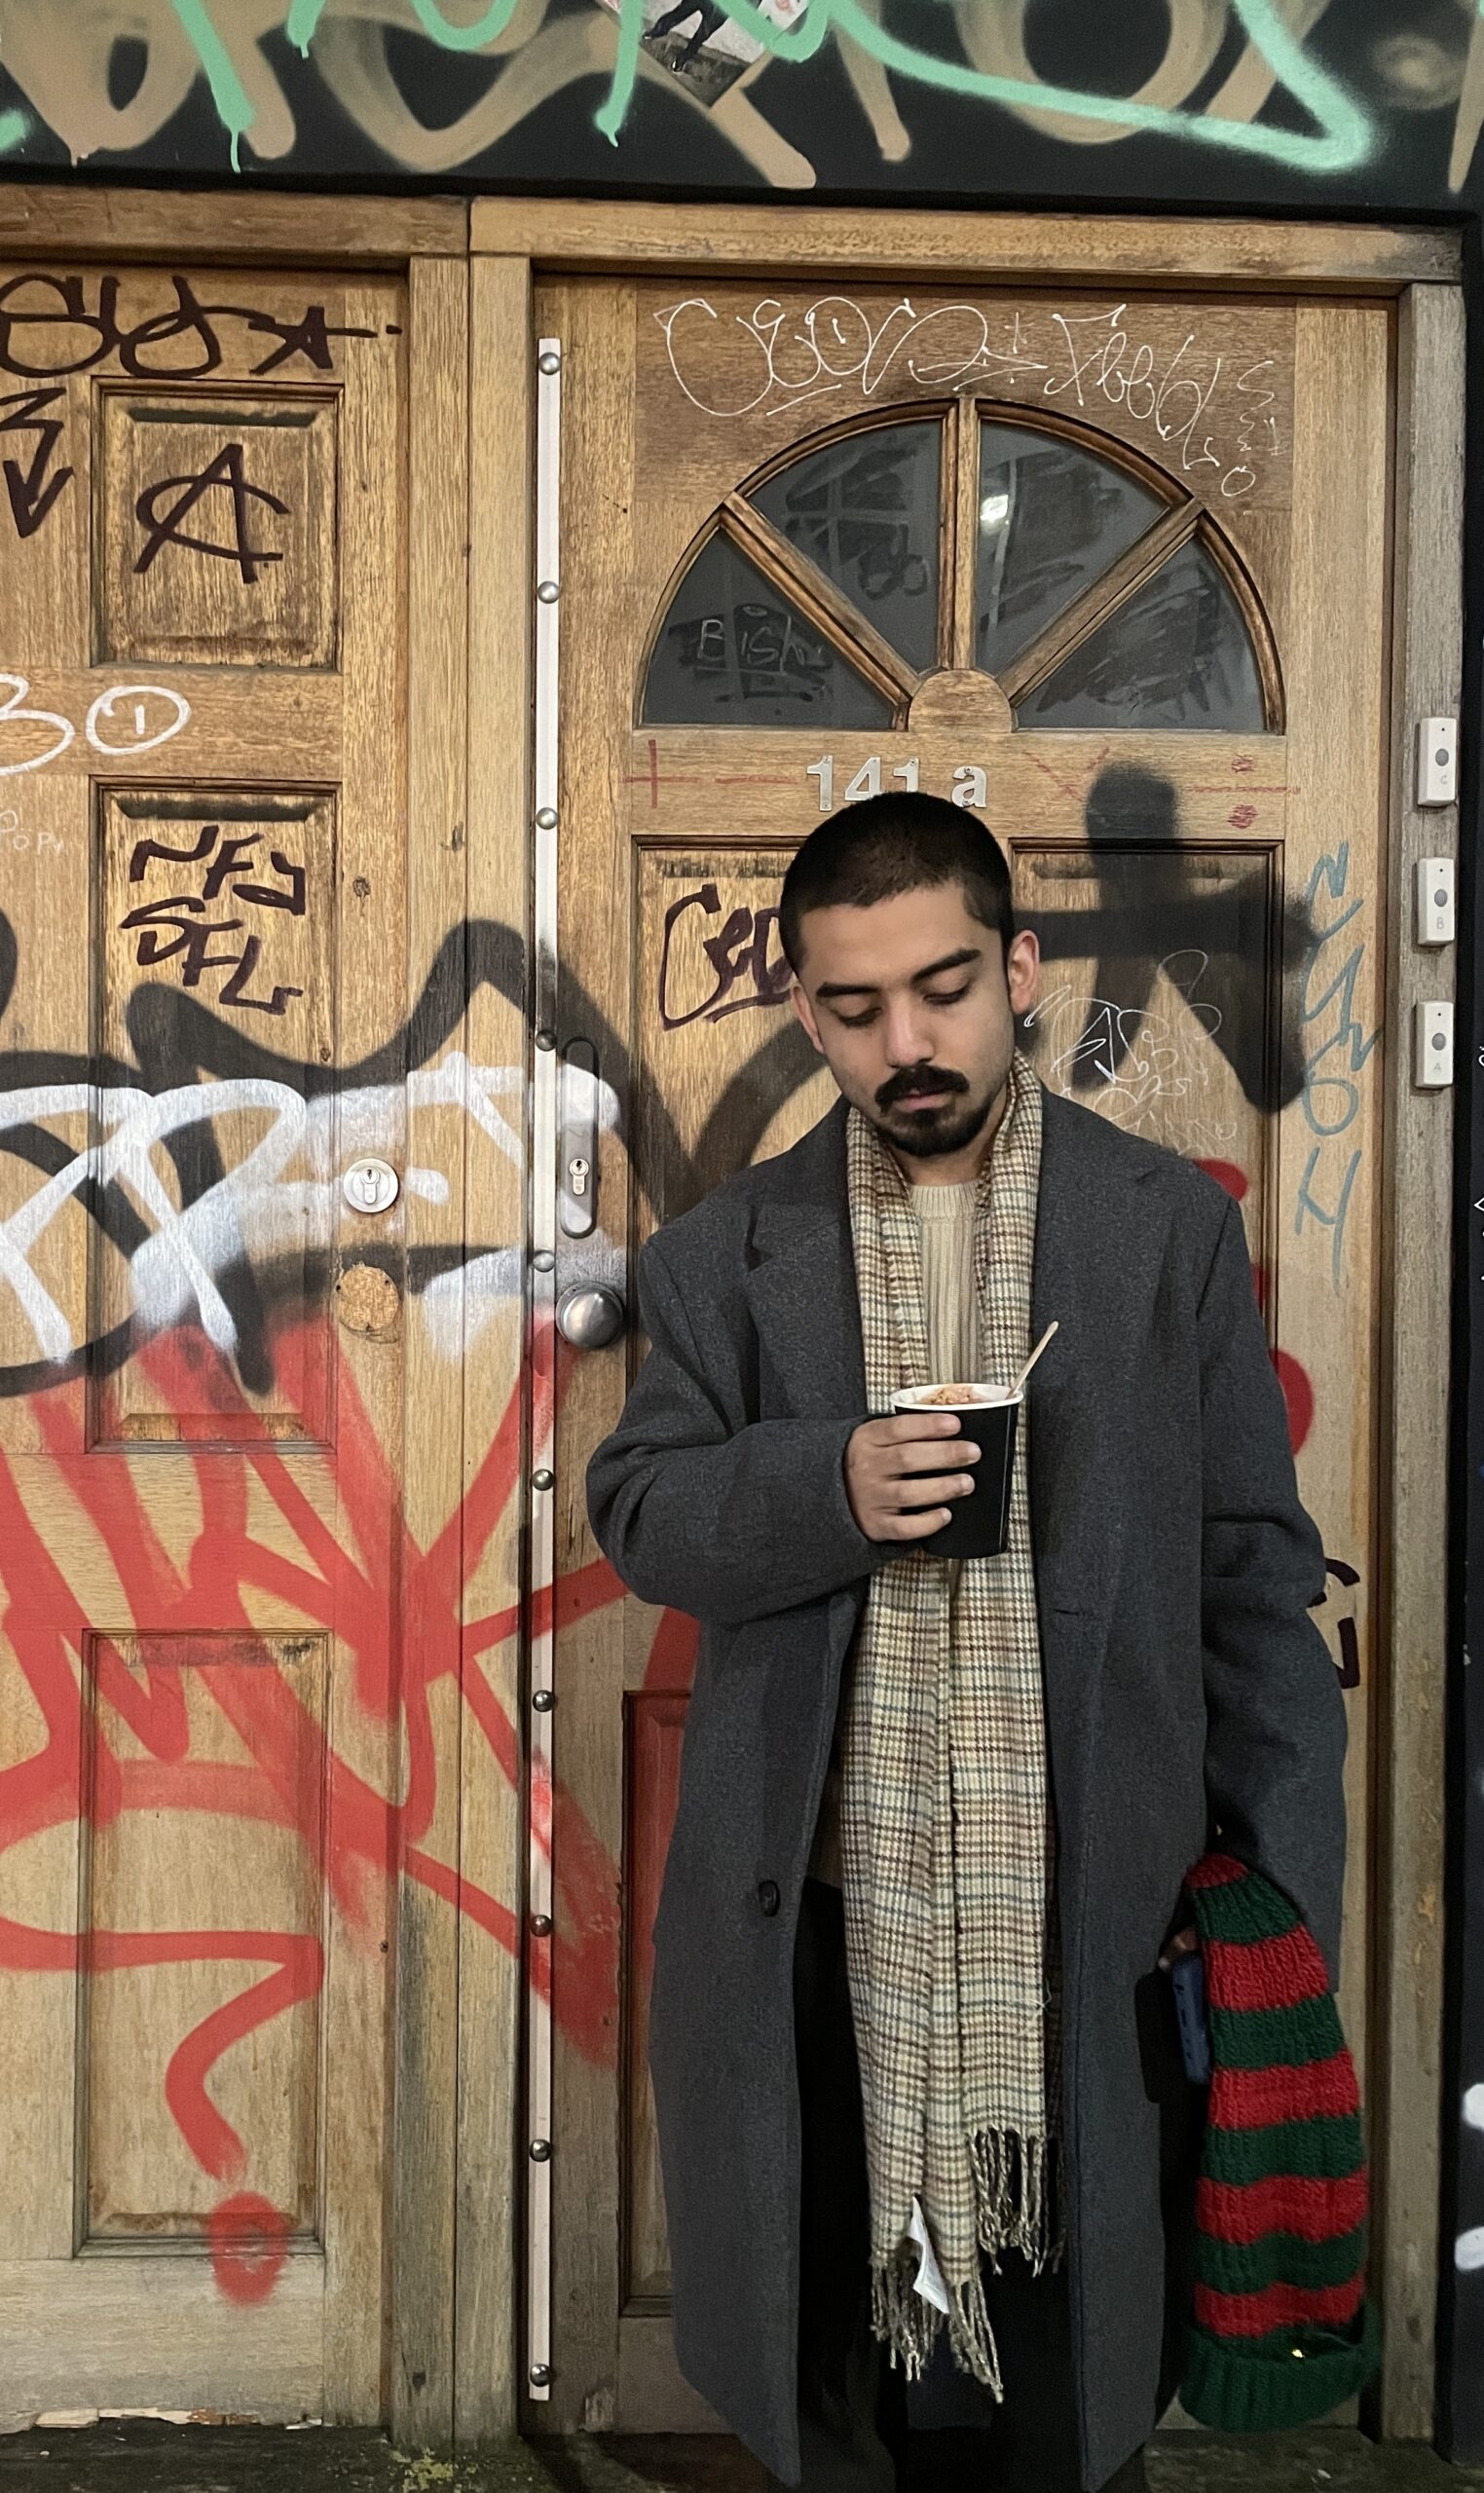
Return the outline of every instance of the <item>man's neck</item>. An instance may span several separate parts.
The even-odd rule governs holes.
[[[977,1181],[990,1154],[1009,1100],[1009,1080],[996,1098],[983,1131],[960,1153],[924,1159],[906,1156],[888,1141],[887,1146],[907,1179],[913,1185],[949,1186]]]

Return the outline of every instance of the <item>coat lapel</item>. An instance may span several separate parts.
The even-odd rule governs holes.
[[[1121,1502],[1114,1493],[1112,1421],[1120,1334],[1118,1288],[1130,1244],[1121,1227],[1124,1188],[1099,1186],[1078,1142],[1084,1139],[1081,1117],[1070,1135],[1057,1112],[1064,1103],[1049,1093],[1043,1098],[1043,1143],[1032,1291],[1032,1339],[1039,1339],[1054,1319],[1060,1329],[1028,1383],[1032,1528],[1042,1610],[1096,1615],[1102,1608],[1114,1567]]]
[[[775,1186],[759,1206],[752,1238],[756,1261],[745,1276],[745,1286],[764,1354],[784,1384],[792,1409],[800,1418],[842,1418],[867,1414],[864,1352],[850,1229],[845,1150],[846,1103],[842,1098],[792,1152],[779,1159]]]

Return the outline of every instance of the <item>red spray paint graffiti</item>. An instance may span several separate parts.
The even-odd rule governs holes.
[[[115,1571],[132,1619],[176,1646],[170,1668],[131,1669],[109,1638],[96,1635],[21,1495],[18,1474],[0,1459],[0,1512],[5,1631],[46,1730],[37,1751],[0,1773],[0,1855],[84,1809],[96,1832],[131,1811],[187,1811],[268,1822],[293,1833],[318,1866],[349,1933],[367,1932],[379,1891],[399,1875],[425,1886],[514,1953],[521,1937],[512,1908],[436,1857],[427,1844],[438,1795],[430,1693],[438,1679],[457,1674],[462,1697],[498,1768],[516,1785],[521,1766],[517,1733],[480,1660],[517,1633],[513,1608],[459,1627],[462,1597],[515,1487],[520,1405],[514,1395],[461,1508],[425,1551],[405,1530],[398,1486],[343,1364],[336,1438],[344,1546],[266,1433],[232,1454],[190,1452],[200,1524],[183,1564],[167,1553],[127,1457],[86,1450],[74,1400],[39,1395],[31,1406],[60,1492],[93,1529]],[[268,1929],[52,1931],[0,1917],[0,1965],[15,1971],[108,1971],[199,1960],[269,1968],[177,2043],[164,2081],[169,2112],[198,2165],[229,2189],[205,2227],[221,2290],[241,2301],[262,2299],[281,2270],[289,2219],[244,2188],[244,2143],[211,2099],[207,2081],[225,2053],[319,1988],[325,1967],[318,1939]],[[562,1787],[536,1802],[537,1822],[550,1827],[565,1940],[556,2015],[575,2047],[601,2063],[615,2053],[618,1945],[615,1866]],[[322,1730],[253,1632],[247,1605],[253,1590],[274,1595],[341,1641],[359,1708],[401,1729],[404,1782],[399,1800],[375,1789],[325,1744]],[[231,1411],[239,1438],[249,1408],[228,1370],[198,1333],[184,1330],[157,1343],[147,1357],[166,1408]],[[242,1766],[192,1758],[182,1678],[195,1636],[220,1643],[226,1630],[252,1666],[217,1662],[200,1678],[252,1760]],[[557,1589],[558,1624],[622,1595],[606,1562],[583,1570]],[[306,1555],[300,1564],[249,1522],[249,1489],[267,1501]],[[122,1756],[105,1731],[112,1711],[142,1754]],[[396,1641],[394,1601],[419,1632]],[[544,1953],[531,1968],[538,1986],[550,1980]]]

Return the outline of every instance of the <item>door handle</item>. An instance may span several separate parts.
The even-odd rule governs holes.
[[[577,1349],[592,1350],[606,1347],[618,1337],[625,1324],[625,1306],[618,1291],[605,1284],[573,1284],[562,1292],[555,1310],[555,1322],[563,1338]]]

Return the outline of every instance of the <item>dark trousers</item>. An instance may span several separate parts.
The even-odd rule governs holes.
[[[985,2288],[1006,2394],[1002,2403],[954,2364],[943,2330],[924,2378],[909,2385],[870,2330],[869,2189],[858,2065],[846,1975],[842,1899],[837,1889],[809,1877],[804,1882],[794,1967],[797,2054],[802,2123],[799,2421],[803,2493],[1079,2493],[1080,2478],[1068,2297],[1064,2267],[1036,2278],[1019,2254],[1004,2253],[997,2276],[986,2265]],[[1119,2469],[1106,2493],[1144,2493],[1142,2452]]]

